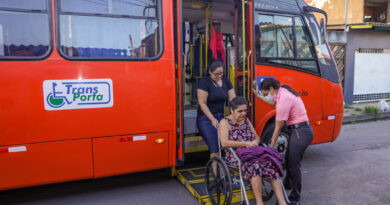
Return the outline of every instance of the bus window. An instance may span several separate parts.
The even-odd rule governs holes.
[[[60,52],[67,57],[73,58],[108,59],[146,59],[155,58],[160,55],[162,46],[160,16],[160,6],[156,0],[132,0],[110,1],[88,0],[90,1],[68,0],[61,0],[60,5],[59,26]]]
[[[50,44],[49,17],[46,2],[45,0],[2,0],[0,3],[0,58],[5,59],[37,59],[42,58],[48,55]]]
[[[309,36],[305,29],[302,19],[299,17],[291,17],[272,15],[266,15],[260,14],[257,16],[256,35],[256,46],[257,50],[256,55],[258,63],[263,63],[284,65],[292,67],[315,74],[319,74],[315,57],[311,48],[312,46]]]
[[[312,51],[312,45],[309,36],[305,31],[304,27],[304,23],[302,21],[300,17],[295,17],[295,30],[296,34],[297,52],[297,58],[301,59],[305,59],[310,58],[308,59],[313,59],[316,57],[315,56]]]
[[[318,56],[318,62],[322,64],[328,66],[332,64],[332,60],[331,55],[326,43],[321,41],[321,32],[317,24],[315,17],[313,15],[311,16],[306,18],[308,22],[309,28],[313,36],[314,46],[315,44],[315,50]]]

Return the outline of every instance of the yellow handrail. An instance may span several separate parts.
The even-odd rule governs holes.
[[[234,89],[235,86],[235,70],[234,65],[231,65],[230,68],[230,80]]]
[[[207,72],[208,64],[208,48],[209,32],[209,3],[206,9],[206,18],[205,35],[205,73]]]
[[[246,98],[246,94],[245,91],[246,87],[245,76],[245,72],[246,64],[245,66],[246,52],[246,48],[245,44],[246,39],[245,30],[245,5],[246,1],[244,0],[242,0],[242,14],[241,12],[242,18],[242,55],[243,63],[242,67],[244,72],[243,77],[243,97]]]
[[[248,88],[247,90],[248,102],[252,102],[249,100],[251,95],[250,94],[251,87],[250,86],[250,81],[251,83],[250,76],[250,62],[251,50],[249,50],[247,58],[247,74],[248,78],[247,83]]]

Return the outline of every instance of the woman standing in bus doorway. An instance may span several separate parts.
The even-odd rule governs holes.
[[[311,126],[309,123],[307,113],[303,102],[298,93],[289,86],[287,85],[280,85],[280,81],[270,78],[266,78],[261,83],[259,89],[264,96],[259,95],[257,87],[254,91],[256,97],[268,104],[276,106],[276,111],[275,126],[270,146],[274,147],[276,141],[285,122],[291,133],[289,140],[286,159],[287,159],[287,172],[284,184],[287,189],[292,189],[289,198],[292,204],[299,204],[302,180],[301,171],[301,163],[303,155],[306,149],[311,143],[313,139],[313,131]]]
[[[232,99],[236,96],[233,87],[231,83],[228,79],[223,77],[223,71],[224,64],[220,61],[214,61],[210,66],[208,71],[210,75],[205,77],[200,80],[198,85],[197,92],[197,97],[199,106],[197,112],[197,126],[201,135],[205,141],[208,146],[210,153],[210,158],[217,156],[219,152],[218,137],[217,129],[219,125],[219,121],[224,117],[224,106],[226,101]]]

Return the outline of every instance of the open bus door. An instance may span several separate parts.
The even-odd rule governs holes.
[[[196,93],[199,80],[208,75],[208,67],[210,63],[216,60],[225,61],[226,69],[224,73],[224,77],[229,78],[237,93],[249,99],[251,95],[251,90],[247,88],[251,81],[247,79],[252,70],[248,64],[248,60],[251,52],[250,31],[248,12],[250,8],[251,3],[247,1],[235,0],[201,0],[197,1],[189,0],[176,0],[177,10],[175,20],[176,23],[175,28],[176,53],[181,53],[181,56],[176,54],[177,62],[181,61],[177,78],[177,82],[182,81],[179,85],[177,97],[182,107],[178,108],[182,121],[180,121],[180,133],[183,144],[181,150],[187,166],[187,162],[191,163],[191,168],[178,167],[177,177],[199,201],[202,204],[210,204],[207,193],[205,189],[205,170],[204,166],[207,162],[199,162],[199,156],[208,156],[208,148],[200,134],[196,125],[197,111],[198,105]],[[218,43],[223,43],[226,53],[225,58],[217,55],[217,59],[210,47],[210,41],[213,37],[213,30],[221,34],[223,39],[218,38]],[[245,53],[244,60],[236,61],[237,52],[240,54]],[[239,192],[240,187],[237,185],[232,186],[233,192]],[[233,203],[237,202],[241,199],[233,197]],[[245,81],[245,89],[242,80],[244,75],[246,76]],[[192,167],[197,164],[201,167]],[[248,10],[243,12],[241,8]],[[250,194],[250,200],[254,194]],[[236,38],[237,34],[241,37]],[[240,23],[244,20],[244,24]],[[245,52],[241,50],[245,48]],[[238,87],[242,91],[237,90]]]

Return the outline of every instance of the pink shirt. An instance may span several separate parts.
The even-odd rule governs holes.
[[[282,87],[281,86],[277,93],[275,98],[276,110],[276,120],[279,121],[286,121],[286,125],[290,125],[302,122],[308,121],[308,118],[306,110],[304,104],[301,99],[301,98],[296,96],[286,89]]]

